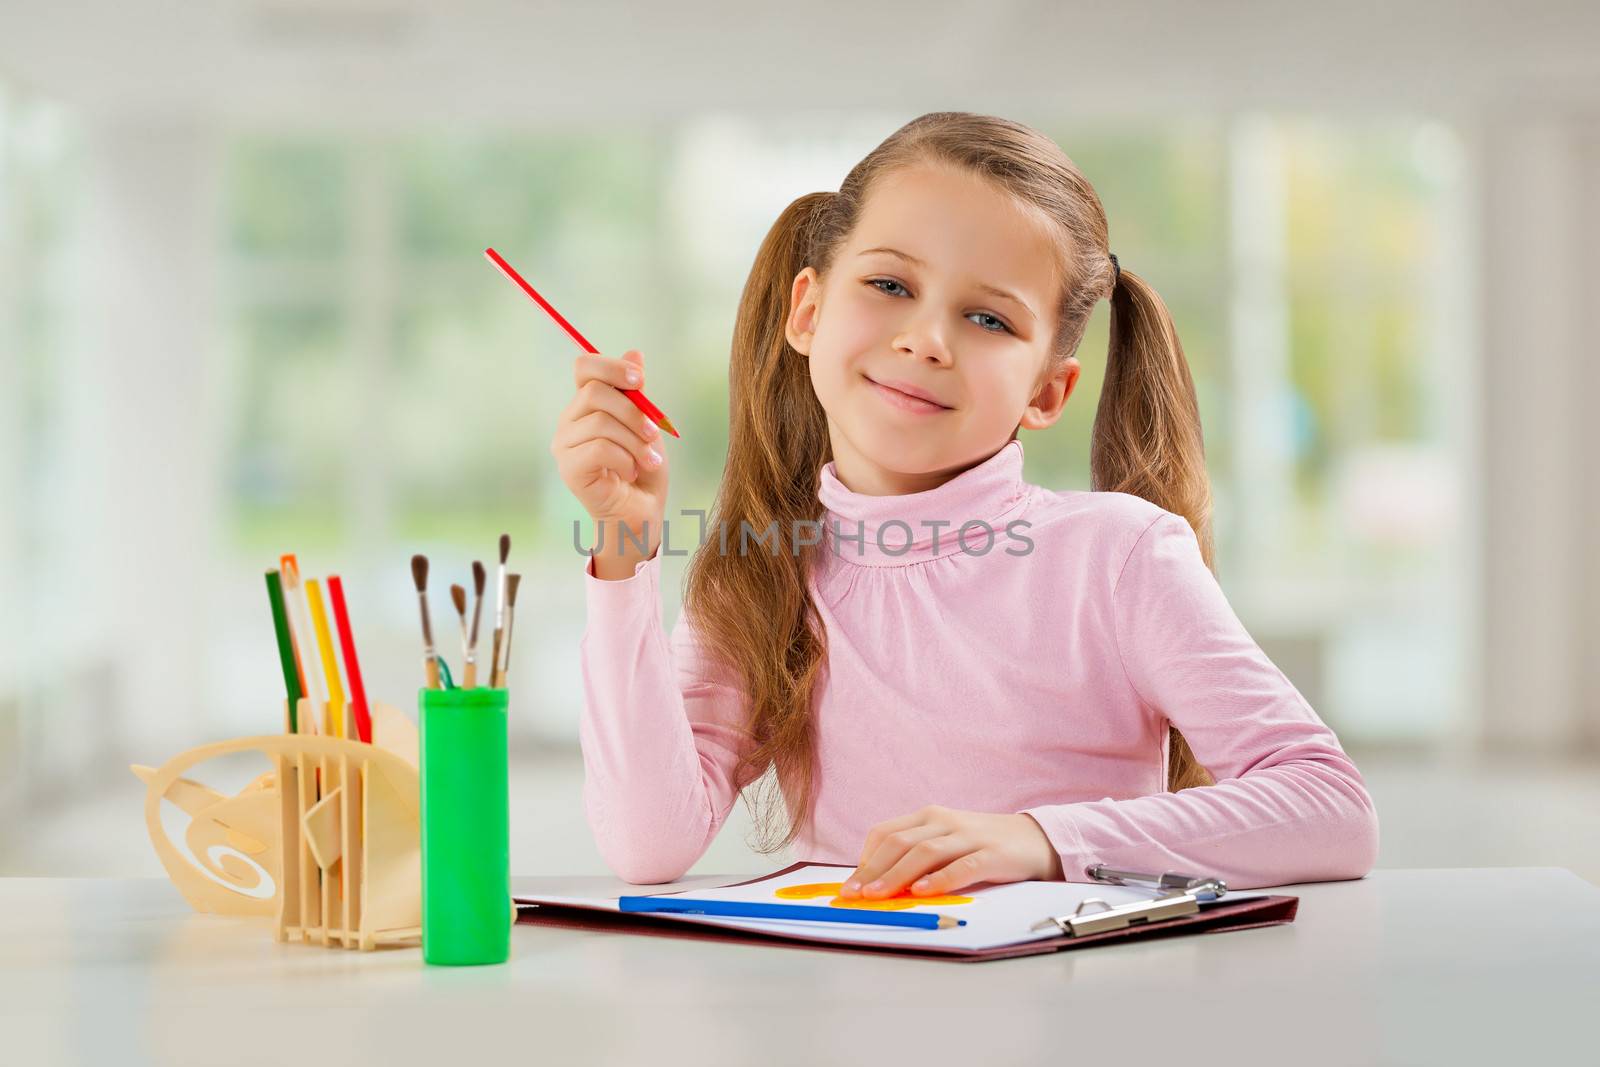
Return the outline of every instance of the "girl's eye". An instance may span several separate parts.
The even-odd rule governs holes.
[[[900,291],[905,292],[904,287],[895,280],[884,278],[868,279],[867,284],[891,296],[897,294],[887,289],[881,288],[879,284],[897,287]],[[987,332],[1012,332],[1005,322],[993,314],[985,312],[977,312],[972,314],[990,320],[998,325],[998,330],[986,326],[982,327]]]

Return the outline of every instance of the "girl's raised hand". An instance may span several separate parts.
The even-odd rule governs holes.
[[[857,868],[843,883],[842,897],[878,899],[908,891],[913,895],[934,895],[954,892],[979,882],[1002,883],[1029,880],[1063,880],[1059,855],[1038,823],[1030,815],[971,812],[930,805],[912,814],[879,823],[870,830]]]
[[[643,355],[632,349],[619,359],[588,353],[580,354],[573,363],[577,393],[559,418],[549,451],[556,457],[560,477],[596,523],[621,522],[636,533],[648,527],[651,549],[660,541],[668,482],[668,468],[660,429],[622,393],[623,388],[642,388],[644,378]]]

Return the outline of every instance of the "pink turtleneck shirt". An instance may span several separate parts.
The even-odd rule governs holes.
[[[1376,859],[1378,821],[1362,778],[1334,735],[1250,637],[1202,560],[1194,533],[1183,519],[1131,494],[1047,490],[1024,481],[1022,442],[1016,441],[931,491],[874,497],[848,490],[827,463],[817,493],[827,511],[810,589],[826,629],[828,657],[816,709],[819,779],[814,822],[795,842],[796,859],[855,865],[870,827],[928,805],[1033,816],[1059,854],[1066,879],[1083,882],[1088,865],[1218,875],[1237,888],[1363,876]],[[685,611],[668,634],[661,620],[660,549],[626,580],[602,581],[586,563],[587,622],[580,649],[586,704],[580,723],[586,815],[606,863],[629,883],[677,880],[702,856],[737,800],[732,771],[743,741],[745,704],[736,677],[712,666]],[[1179,728],[1216,785],[1165,792],[1168,722]],[[729,530],[729,551],[738,551],[738,530]]]

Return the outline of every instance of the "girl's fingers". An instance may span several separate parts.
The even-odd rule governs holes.
[[[635,351],[630,351],[621,359],[590,353],[581,353],[574,361],[574,384],[581,388],[589,380],[596,380],[620,389],[637,389],[642,386],[644,370],[642,364],[642,356]]]
[[[626,427],[607,411],[593,411],[560,429],[557,438],[558,444],[570,447],[594,438],[605,438],[628,450],[642,468],[653,468],[660,465],[659,452],[652,443],[644,440],[635,432]]]
[[[926,809],[875,824],[870,828],[858,860],[858,867],[865,866],[887,836],[892,833],[920,825],[928,821]]]
[[[913,895],[935,895],[955,892],[979,882],[996,880],[996,861],[998,857],[989,849],[985,848],[967,852],[941,867],[913,881],[910,888]]]
[[[606,438],[597,437],[576,445],[569,451],[570,461],[581,481],[589,481],[602,476],[605,471],[610,471],[626,482],[632,482],[638,477],[639,467],[632,455],[620,445]]]
[[[645,441],[653,441],[661,436],[661,431],[644,413],[616,388],[596,380],[592,379],[579,388],[575,401],[569,409],[571,421],[575,422],[590,411],[605,411],[614,416],[619,423],[635,432]]]
[[[883,838],[874,852],[845,883],[840,895],[849,896],[858,895],[848,887],[853,883],[859,886],[859,895],[866,896],[888,895],[878,890],[869,889],[873,883],[885,878],[887,873],[929,839],[944,836],[947,832],[943,826],[925,823],[893,831]]]
[[[958,866],[968,865],[967,857],[975,854],[976,850],[968,838],[955,834],[943,834],[922,840],[910,848],[884,872],[873,879],[882,885],[877,889],[871,888],[873,882],[865,885],[863,895],[869,898],[895,896],[907,888],[911,883],[932,871],[949,865]]]

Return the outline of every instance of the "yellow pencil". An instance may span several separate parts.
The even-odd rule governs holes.
[[[319,582],[315,579],[307,579],[305,585],[318,647],[329,690],[329,732],[334,736],[342,738],[346,737],[344,694]]]

